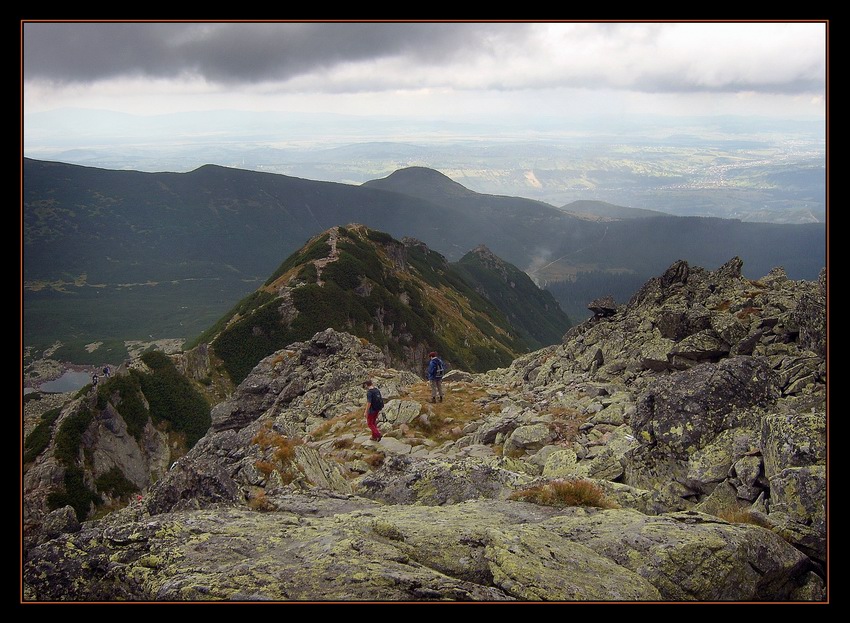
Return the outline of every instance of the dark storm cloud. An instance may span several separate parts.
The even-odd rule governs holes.
[[[119,77],[171,78],[192,75],[223,83],[253,83],[291,78],[347,61],[362,61],[402,55],[422,64],[440,63],[474,48],[479,53],[503,40],[518,41],[529,31],[530,25],[516,24],[408,23],[390,24],[368,23],[28,23],[24,25],[24,70],[26,79],[44,79],[62,83],[87,82]]]

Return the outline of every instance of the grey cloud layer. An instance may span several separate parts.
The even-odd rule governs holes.
[[[670,25],[653,24],[565,24],[557,36],[543,36],[547,24],[507,23],[29,23],[24,25],[24,71],[26,80],[47,80],[59,83],[89,83],[119,77],[176,78],[194,76],[225,85],[255,84],[304,78],[313,89],[329,91],[393,88],[394,74],[365,73],[334,80],[328,74],[345,63],[396,60],[394,68],[404,72],[397,82],[404,88],[429,69],[427,86],[471,85],[475,88],[515,89],[552,86],[623,88],[646,92],[723,91],[755,90],[776,93],[800,93],[824,90],[824,51],[816,36],[792,49],[775,45],[732,40],[709,42],[704,50],[686,44],[680,55],[669,41]],[[460,75],[477,71],[474,81]],[[743,52],[736,56],[732,51],[740,44]],[[311,74],[318,74],[320,79],[309,80]]]
[[[522,37],[531,26],[523,24],[503,24],[496,29],[484,24],[275,23],[209,24],[144,23],[30,23],[24,25],[24,67],[27,78],[41,78],[63,82],[85,82],[120,76],[176,77],[186,73],[197,73],[212,81],[231,82],[253,82],[285,79],[342,62],[405,55],[420,63],[438,63],[448,60],[474,46],[479,49],[495,38]]]

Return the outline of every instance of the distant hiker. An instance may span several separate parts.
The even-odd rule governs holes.
[[[430,361],[428,367],[427,376],[431,386],[431,402],[436,403],[438,396],[441,403],[443,399],[442,380],[444,372],[444,365],[442,360],[438,357],[437,353],[433,351],[429,353]]]
[[[381,441],[382,435],[377,425],[377,418],[384,405],[384,402],[379,389],[375,387],[371,380],[366,380],[362,387],[367,390],[364,414],[366,418],[368,426],[372,433],[371,439],[374,441]]]
[[[98,376],[95,372],[93,375],[92,373],[92,385],[95,386],[98,384]]]
[[[108,378],[110,377],[110,370],[108,366],[107,366],[103,368],[103,370],[104,376]]]

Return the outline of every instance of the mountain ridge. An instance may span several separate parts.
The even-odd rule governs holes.
[[[437,193],[431,200],[399,192],[406,174],[392,177],[393,190],[375,188],[388,182],[355,186],[210,165],[186,174],[119,171],[23,159],[24,340],[43,349],[59,340],[65,360],[89,361],[88,344],[104,341],[99,359],[109,351],[114,362],[122,361],[126,340],[188,338],[204,330],[237,301],[256,288],[283,258],[312,236],[333,226],[359,222],[400,239],[407,236],[422,240],[453,262],[482,242],[502,259],[533,275],[538,284],[573,279],[584,271],[629,272],[644,280],[680,258],[714,268],[733,255],[741,255],[756,277],[781,264],[794,278],[814,278],[826,261],[824,226],[787,226],[674,216],[595,223],[566,215],[561,209],[534,201],[462,191],[441,173],[413,170],[453,191]],[[428,184],[418,185],[423,196]]]
[[[326,327],[351,332],[380,346],[393,366],[421,373],[427,363],[427,353],[436,349],[448,363],[474,372],[505,364],[518,354],[540,346],[541,337],[554,344],[571,325],[550,294],[542,292],[520,271],[492,255],[493,266],[472,273],[460,270],[419,240],[408,238],[398,242],[388,234],[356,224],[334,227],[314,237],[286,259],[258,290],[248,296],[195,341],[210,344],[217,356],[221,358],[232,380],[238,384],[262,358],[294,341],[304,340]],[[550,330],[547,334],[540,333],[532,323],[510,321],[504,314],[530,316]],[[522,300],[506,301],[498,290],[513,289],[518,285],[527,296]],[[499,278],[510,271],[513,281],[504,285],[492,276],[497,270]]]

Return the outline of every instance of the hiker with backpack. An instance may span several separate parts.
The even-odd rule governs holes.
[[[368,426],[372,433],[371,439],[374,441],[380,441],[383,435],[378,428],[377,423],[378,416],[384,405],[384,402],[380,390],[376,388],[371,380],[366,380],[362,387],[367,390],[364,414],[366,418]]]
[[[438,357],[437,353],[432,351],[429,355],[430,359],[428,367],[427,376],[431,386],[431,403],[437,402],[437,397],[441,403],[443,399],[442,380],[445,368],[442,360]]]

